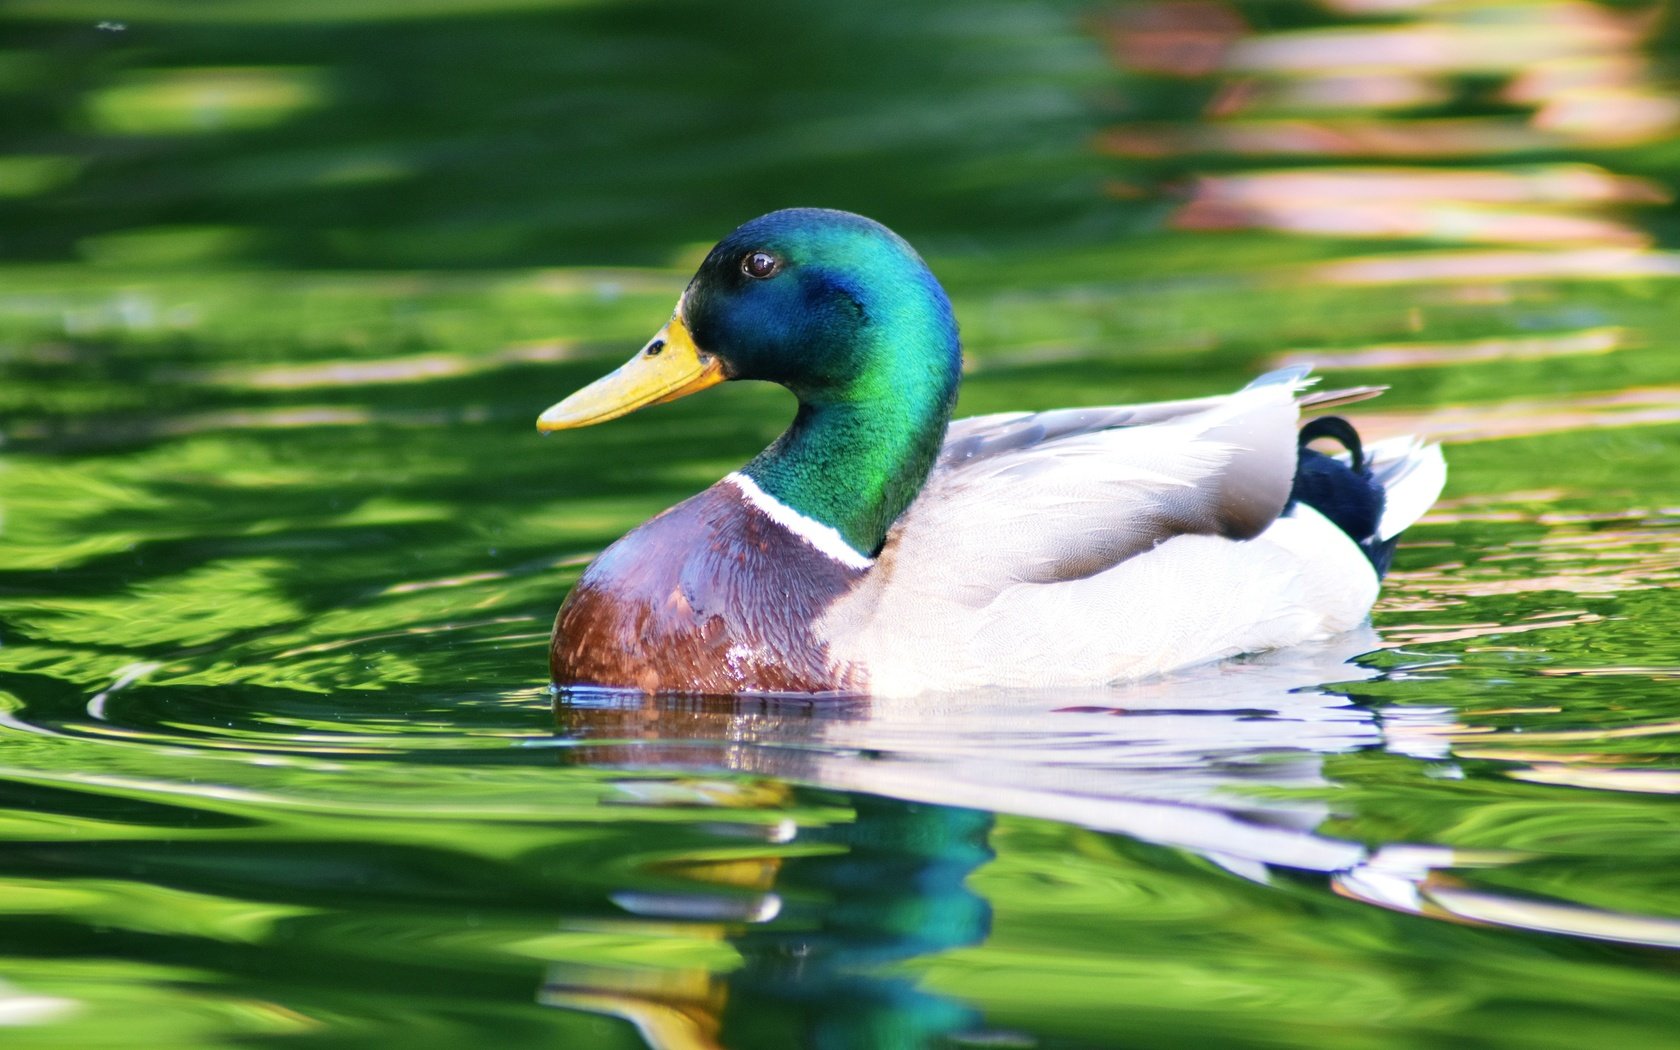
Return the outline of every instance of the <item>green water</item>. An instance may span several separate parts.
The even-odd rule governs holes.
[[[1638,5],[1446,3],[1359,17],[1351,4],[601,4],[500,0],[174,3],[0,2],[0,992],[6,1047],[314,1045],[697,1047],[1669,1047],[1680,1028],[1680,597],[1680,270],[1669,178],[1680,128],[1663,77],[1675,54],[1667,11]],[[550,697],[544,672],[552,612],[592,555],[631,526],[736,468],[776,435],[792,410],[786,393],[734,385],[601,427],[541,440],[531,425],[541,408],[617,363],[663,323],[701,249],[741,220],[788,203],[868,211],[921,245],[954,299],[970,362],[958,414],[1183,396],[1233,389],[1287,354],[1321,359],[1329,384],[1393,387],[1349,413],[1374,435],[1420,431],[1448,441],[1448,492],[1403,546],[1368,635],[1112,690],[811,705]]]

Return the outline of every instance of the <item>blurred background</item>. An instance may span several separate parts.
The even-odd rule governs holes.
[[[278,1040],[452,1047],[471,1037],[570,1046],[1663,1046],[1680,1027],[1677,678],[1680,674],[1680,299],[1680,34],[1671,5],[1647,0],[780,0],[0,0],[0,1025],[8,1046],[227,1045]],[[917,244],[953,297],[966,345],[961,414],[1213,394],[1282,363],[1313,362],[1332,385],[1392,385],[1350,414],[1370,437],[1415,432],[1448,442],[1448,493],[1406,543],[1361,647],[1283,670],[1241,665],[1196,684],[943,713],[860,705],[802,713],[721,706],[555,705],[544,680],[548,623],[582,566],[622,532],[737,467],[776,436],[792,411],[785,392],[742,385],[543,442],[536,413],[628,355],[659,327],[708,245],[756,214],[796,204],[846,208],[876,217]]]
[[[1582,0],[1339,0],[1243,3],[1219,0],[1101,3],[770,3],[320,0],[216,3],[9,0],[0,70],[8,142],[0,177],[7,260],[122,266],[250,266],[366,269],[668,264],[677,246],[696,245],[775,205],[817,203],[875,214],[936,254],[1035,247],[1044,252],[1160,230],[1274,230],[1351,240],[1487,244],[1642,244],[1670,228],[1660,176],[1671,166],[1678,104],[1667,89],[1673,25],[1663,4]]]

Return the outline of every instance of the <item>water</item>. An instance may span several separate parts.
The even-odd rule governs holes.
[[[7,1046],[439,1045],[671,1046],[1663,1046],[1680,1030],[1679,704],[1680,397],[1671,165],[1677,108],[1659,73],[1675,54],[1666,10],[1582,3],[963,5],[785,5],[720,14],[706,5],[487,3],[102,4],[9,4],[0,76],[9,107],[0,201],[0,1021]],[[730,387],[598,428],[539,441],[534,414],[622,358],[664,320],[703,244],[759,210],[818,202],[871,212],[921,244],[955,299],[970,359],[960,413],[1213,393],[1283,360],[1317,360],[1333,384],[1391,384],[1353,414],[1371,435],[1422,431],[1450,442],[1447,496],[1403,546],[1369,634],[1111,690],[814,704],[549,696],[543,676],[548,621],[583,564],[618,534],[739,465],[777,434],[791,407],[780,391]]]

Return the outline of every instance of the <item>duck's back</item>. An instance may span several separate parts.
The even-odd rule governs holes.
[[[836,601],[818,625],[836,659],[865,670],[872,694],[903,694],[984,687],[1072,687],[1140,678],[1208,661],[1326,638],[1361,624],[1378,594],[1378,560],[1360,539],[1383,547],[1432,503],[1445,477],[1439,450],[1404,441],[1372,449],[1381,518],[1374,537],[1353,537],[1307,497],[1290,502],[1298,464],[1298,399],[1307,382],[1303,371],[1268,374],[1231,397],[1184,402],[958,420],[924,492],[894,527],[868,580]],[[1324,402],[1366,394],[1361,390],[1323,394]]]
[[[558,613],[551,645],[551,670],[555,684],[624,687],[654,693],[826,692],[844,690],[854,684],[830,665],[825,646],[812,632],[812,624],[833,600],[856,585],[862,571],[827,558],[755,507],[736,483],[726,479],[633,530],[602,553],[577,582]]]

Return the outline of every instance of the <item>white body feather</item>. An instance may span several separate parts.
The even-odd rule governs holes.
[[[1303,503],[1282,516],[1297,465],[1297,393],[1308,383],[1301,374],[1268,377],[1229,397],[1115,409],[983,417],[953,423],[943,454],[921,495],[898,522],[863,583],[833,604],[816,626],[836,664],[862,673],[872,694],[891,695],[984,687],[1070,687],[1136,679],[1216,659],[1324,639],[1362,624],[1378,594],[1378,576],[1359,546],[1327,518]],[[1416,519],[1438,496],[1446,471],[1438,449],[1406,440],[1372,447],[1380,479],[1394,487],[1380,533],[1385,539]]]

